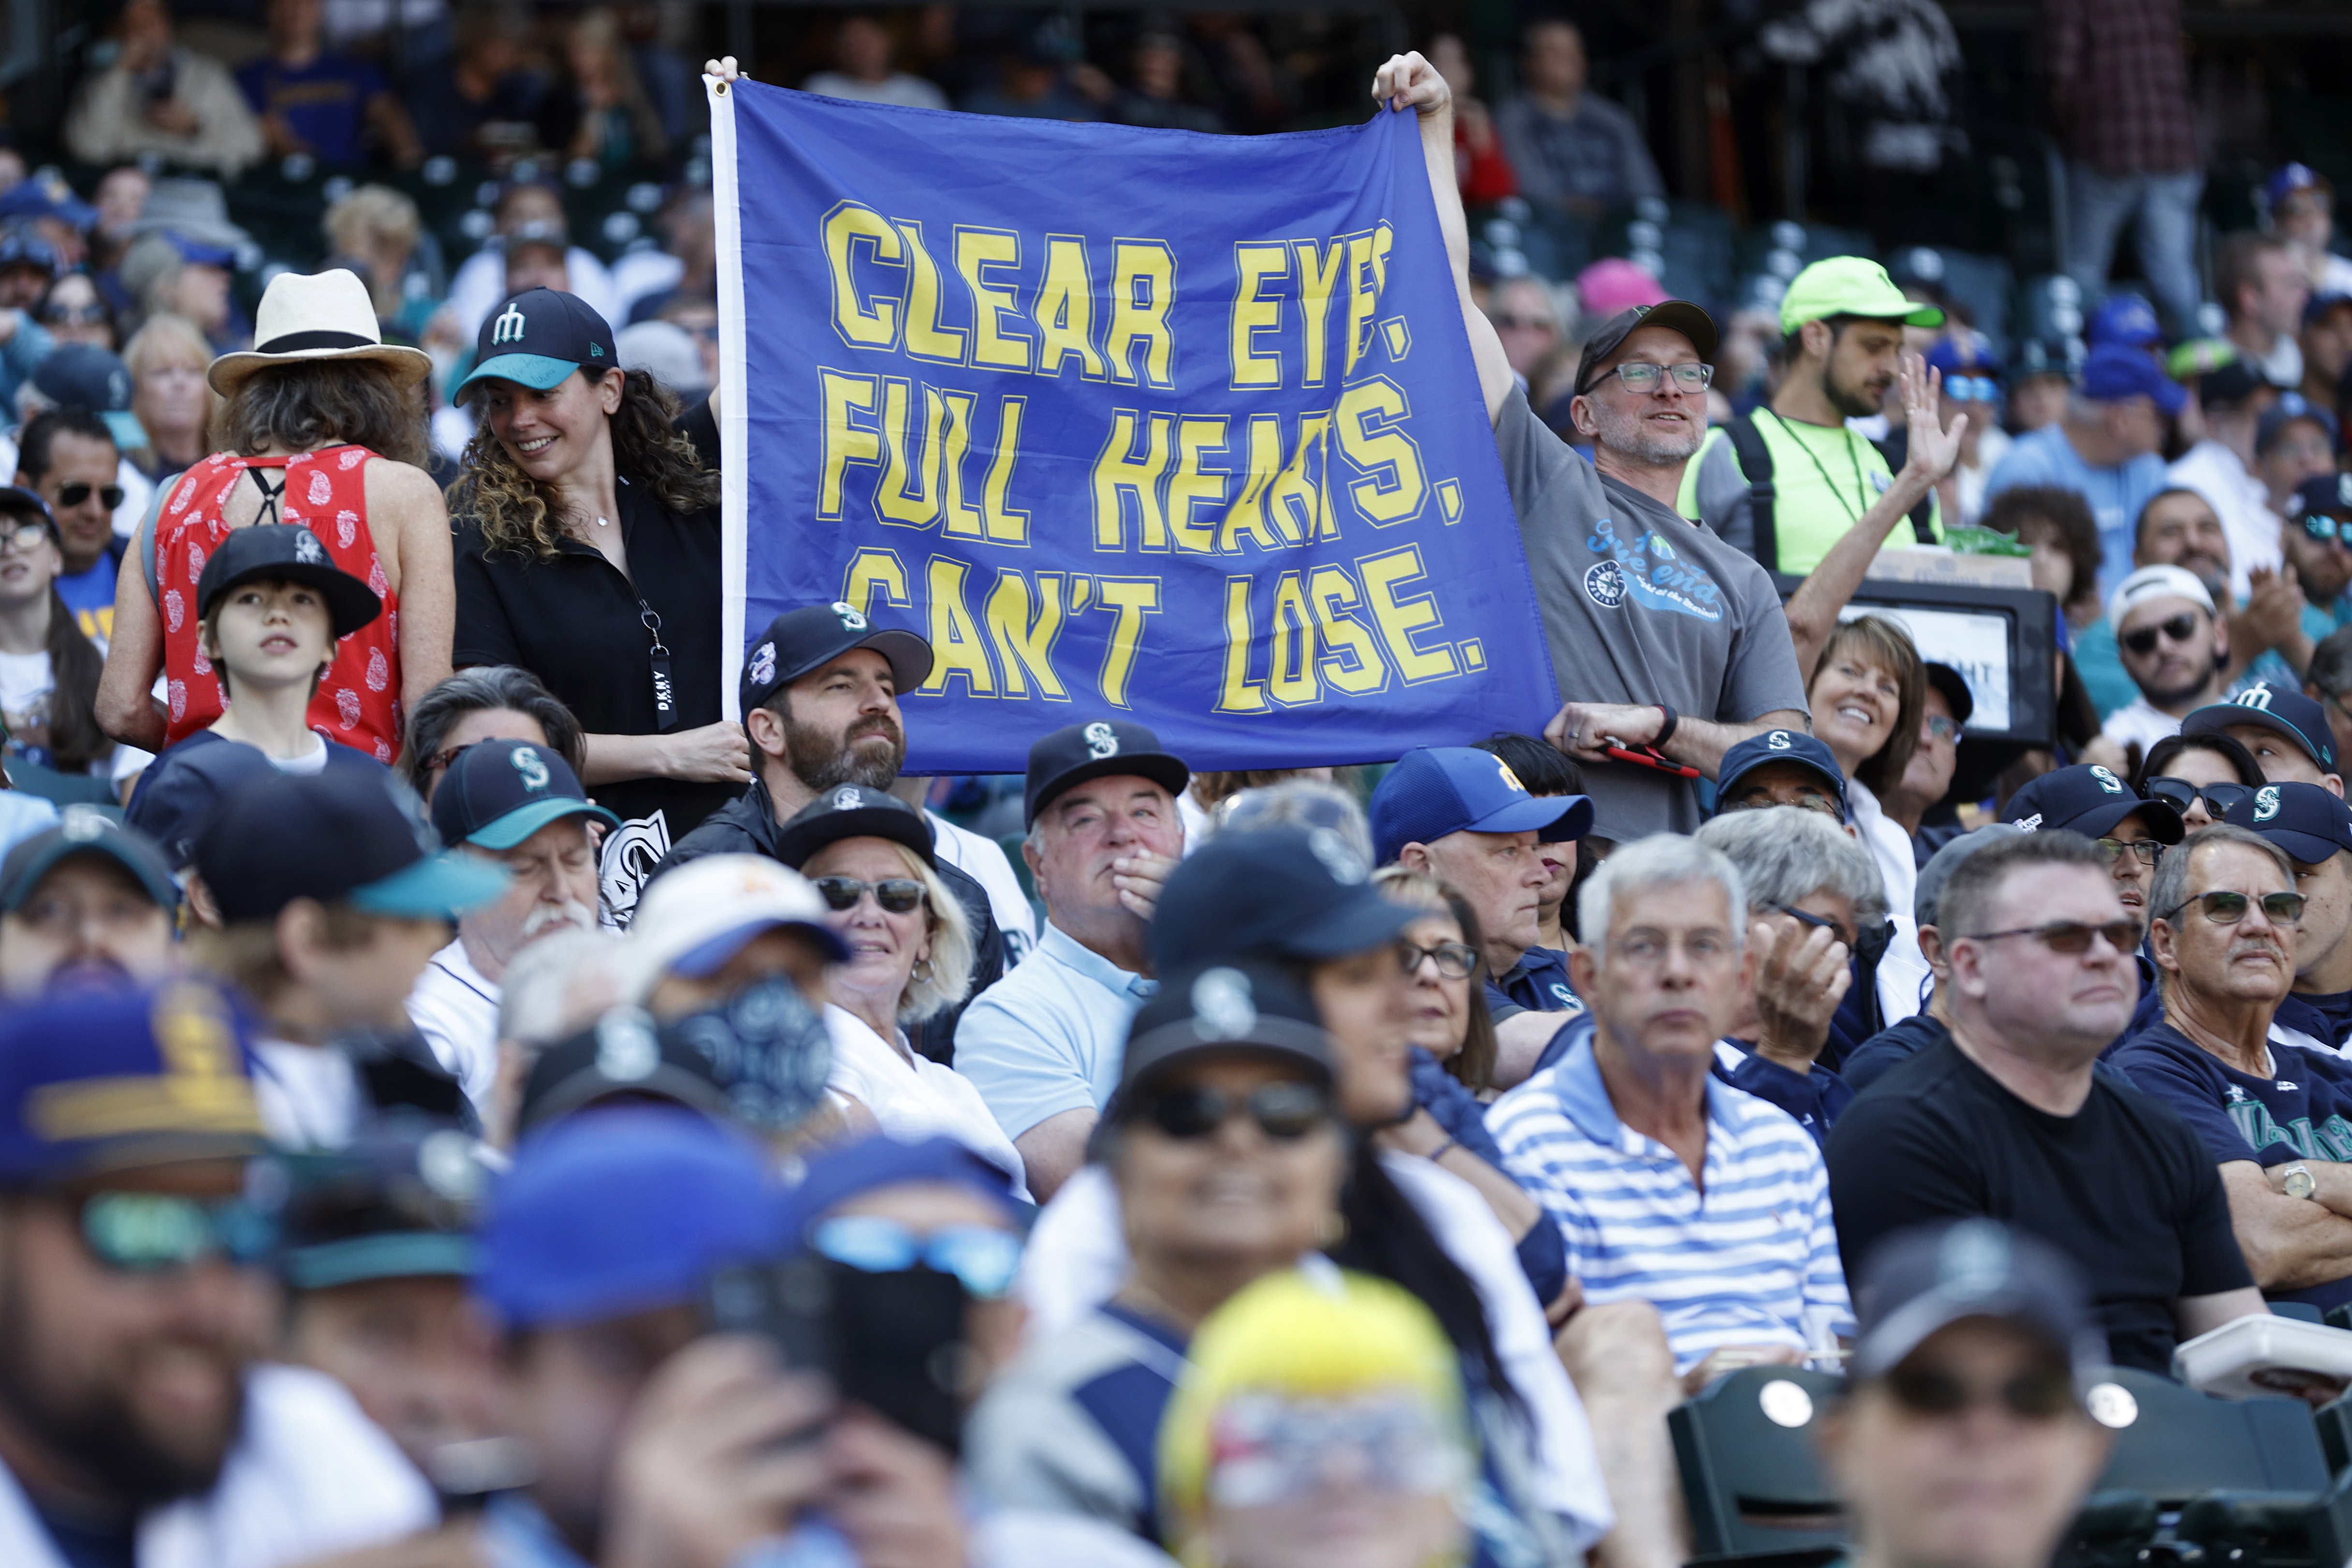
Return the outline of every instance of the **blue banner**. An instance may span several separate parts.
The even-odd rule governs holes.
[[[782,609],[835,601],[928,635],[939,661],[921,690],[902,694],[913,772],[1019,772],[1033,738],[1060,725],[1114,715],[1143,721],[1198,768],[1246,768],[1386,760],[1418,744],[1463,744],[1498,728],[1538,731],[1558,706],[1539,614],[1486,414],[1411,115],[1382,113],[1358,128],[1260,139],[1070,125],[848,103],[747,82],[713,96],[719,217],[730,652]]]

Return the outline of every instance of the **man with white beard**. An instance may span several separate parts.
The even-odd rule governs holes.
[[[503,976],[519,953],[541,937],[563,930],[599,925],[598,854],[591,821],[618,827],[614,814],[590,800],[569,764],[551,747],[514,740],[488,740],[467,747],[451,761],[432,800],[432,822],[446,843],[504,864],[513,878],[505,894],[460,915],[457,938],[435,956],[408,998],[407,1012],[444,1068],[457,1077],[478,1111],[488,1104],[497,1072],[498,1017]]]

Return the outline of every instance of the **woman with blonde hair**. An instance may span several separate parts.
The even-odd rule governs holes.
[[[213,354],[200,329],[179,316],[162,314],[149,318],[124,347],[122,359],[132,382],[131,409],[148,439],[146,449],[124,454],[146,478],[156,484],[194,465],[212,451],[207,436],[212,398],[205,377]]]
[[[420,214],[412,197],[388,186],[370,183],[355,189],[328,208],[321,225],[337,261],[348,265],[365,283],[382,326],[413,339],[419,335],[438,302],[425,296],[410,300],[405,283],[423,234]]]

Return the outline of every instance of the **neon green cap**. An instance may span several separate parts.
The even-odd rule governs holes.
[[[1864,256],[1827,257],[1804,268],[1791,280],[1780,306],[1783,333],[1794,332],[1804,322],[1841,315],[1899,321],[1907,326],[1930,329],[1941,326],[1947,318],[1940,308],[1911,300],[1896,287],[1883,266]]]

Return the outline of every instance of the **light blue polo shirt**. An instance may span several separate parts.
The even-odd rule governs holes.
[[[956,1025],[953,1067],[976,1087],[1006,1135],[1015,1139],[1047,1119],[1068,1110],[1100,1110],[1118,1082],[1129,1023],[1145,1000],[1157,992],[1157,982],[1121,969],[1047,921],[1034,951],[971,1003]]]

